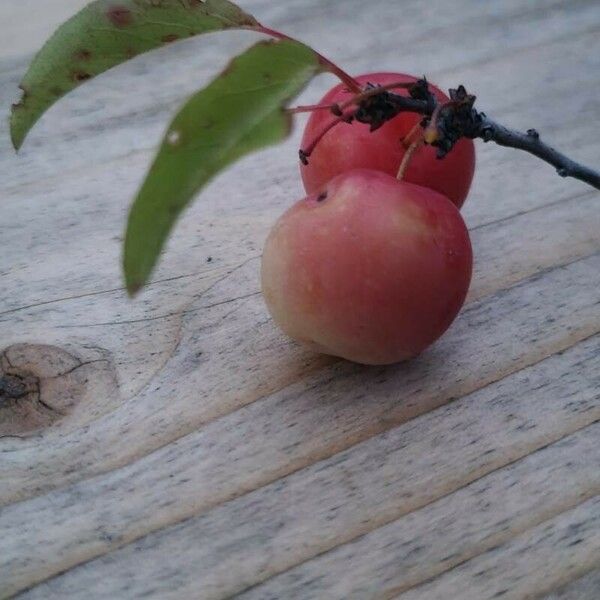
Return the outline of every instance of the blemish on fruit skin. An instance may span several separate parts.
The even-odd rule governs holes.
[[[114,6],[108,9],[106,14],[108,19],[114,27],[122,28],[126,27],[132,24],[133,20],[133,16],[131,10],[125,7],[121,6]]]
[[[317,202],[323,202],[327,197],[327,191],[323,191],[317,196],[316,201]]]

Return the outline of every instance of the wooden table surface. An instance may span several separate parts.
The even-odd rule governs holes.
[[[600,194],[579,182],[558,178],[550,167],[525,154],[478,143],[477,175],[463,214],[472,232],[476,266],[468,303],[445,337],[416,360],[391,367],[364,367],[313,354],[286,339],[272,324],[259,292],[260,253],[269,226],[302,193],[296,157],[300,127],[286,144],[245,159],[211,184],[181,221],[149,289],[133,302],[123,292],[119,261],[126,212],[171,115],[189,93],[207,83],[233,54],[257,39],[249,32],[217,34],[177,44],[113,70],[64,99],[43,118],[17,157],[9,146],[6,116],[29,58],[56,25],[86,3],[80,0],[3,0],[0,6],[0,344],[2,372],[25,376],[26,396],[0,405],[0,597],[38,598],[359,599],[440,600],[525,599],[598,600],[600,588]],[[597,0],[403,1],[246,0],[241,4],[261,20],[312,44],[353,73],[388,70],[422,73],[445,88],[461,82],[477,93],[480,107],[509,126],[538,128],[545,138],[580,161],[600,166],[600,5]],[[334,80],[323,75],[305,91],[300,102],[314,101]]]

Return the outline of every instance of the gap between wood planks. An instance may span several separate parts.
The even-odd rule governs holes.
[[[420,600],[424,597],[434,600],[446,600],[448,592],[466,600],[477,600],[504,597],[515,600],[528,599],[543,596],[579,577],[599,565],[600,549],[593,539],[590,553],[578,545],[589,540],[577,537],[571,531],[591,521],[593,534],[597,525],[600,496],[596,495],[571,509],[537,525],[499,547],[493,548],[456,568],[457,573],[452,570],[418,586],[407,590],[392,600]],[[576,538],[564,548],[559,544],[570,535]],[[568,547],[577,548],[568,556],[567,565],[563,563]],[[497,572],[497,565],[504,568],[501,583]],[[524,552],[531,549],[528,560],[523,557]],[[466,577],[471,582],[468,589],[463,581]],[[495,554],[502,549],[505,553],[495,558]],[[547,559],[553,562],[548,573]],[[493,557],[496,565],[489,565]],[[561,567],[565,568],[565,573],[559,572]],[[543,544],[549,537],[552,542]]]
[[[533,597],[532,600],[597,600],[597,592],[600,588],[600,569],[595,567],[578,577],[568,582],[557,588],[552,590],[548,593],[544,592],[540,595]]]
[[[478,558],[511,543],[514,539],[555,519],[562,514],[570,512],[590,500],[597,497],[600,492],[600,488],[596,487],[580,497],[576,502],[568,502],[555,511],[549,511],[530,521],[526,526],[511,532],[509,536],[498,536],[473,552],[467,555],[460,561],[428,578],[387,591],[377,596],[378,600],[402,600],[405,593],[433,582]],[[344,546],[355,542],[398,520],[394,519],[337,546],[333,546],[311,557],[250,586],[230,595],[223,596],[223,600],[231,600],[235,598],[243,598],[248,594],[257,591],[272,580],[286,573]],[[525,460],[530,455],[527,454],[472,481],[461,488],[456,489],[416,509],[420,510],[447,498],[458,491],[491,475],[496,472]],[[552,445],[570,437],[598,422],[587,425],[536,450],[532,454],[545,449]],[[539,594],[543,596],[568,582],[561,581],[558,585],[553,585]],[[573,580],[587,572],[584,565],[581,572],[574,573]]]

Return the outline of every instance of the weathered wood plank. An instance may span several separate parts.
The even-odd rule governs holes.
[[[429,600],[445,600],[451,596],[467,600],[485,600],[495,598],[505,598],[509,600],[519,600],[537,597],[565,582],[584,573],[600,564],[600,496],[596,496],[573,509],[548,520],[531,530],[526,531],[506,544],[490,550],[483,555],[459,566],[431,582],[418,587],[398,596],[398,600],[419,600],[425,597]]]
[[[91,424],[91,430],[83,437],[76,433],[65,438],[68,422],[53,435],[50,429],[43,438],[26,441],[0,440],[0,446],[11,451],[0,465],[4,485],[0,497],[5,502],[114,468],[178,437],[206,422],[286,386],[318,367],[331,363],[330,359],[314,357],[299,349],[293,350],[295,358],[280,352],[281,345],[291,348],[272,327],[259,296],[251,296],[244,301],[224,303],[228,298],[256,293],[257,262],[253,261],[223,281],[181,315],[175,314],[166,318],[130,323],[117,317],[112,325],[88,328],[90,302],[98,305],[99,299],[76,299],[68,303],[69,335],[87,338],[92,330],[94,344],[112,350],[121,376],[132,374],[129,382],[122,382],[123,404],[120,409]],[[486,227],[473,233],[476,252],[482,254],[482,269],[477,268],[472,294],[477,298],[554,265],[576,260],[599,247],[600,219],[593,196]],[[448,379],[456,381],[457,389],[447,391],[446,398],[481,385],[475,365],[488,370],[488,379],[499,378],[500,363],[485,364],[484,353],[472,363],[472,346],[462,347],[454,373]],[[54,315],[43,305],[10,317],[9,328],[16,321],[38,335],[37,315],[44,319],[47,327],[55,321]],[[437,374],[436,350],[429,360],[422,364],[418,381],[424,382],[423,402],[444,402],[429,397],[437,383],[427,380]],[[162,347],[149,346],[143,354],[134,353],[141,338],[154,334],[162,338]],[[453,340],[454,328],[448,335],[449,349],[472,334],[467,321]],[[64,321],[64,311],[57,311],[55,335],[46,334],[46,341],[60,340],[65,331],[60,326]],[[474,366],[467,383],[460,385],[460,364]],[[504,328],[504,324],[481,324],[484,337]],[[135,397],[133,392],[151,378],[156,369],[154,385]],[[168,369],[160,369],[178,343],[181,350],[170,360]],[[329,372],[325,371],[321,378],[321,394],[326,391]],[[521,347],[535,357],[547,349]],[[172,398],[173,378],[178,382],[178,394]],[[510,372],[514,364],[507,356],[505,367]],[[352,366],[343,371],[360,378]],[[159,365],[149,372],[148,358]],[[218,326],[225,317],[228,324],[224,331]],[[230,348],[233,335],[238,340],[236,347]],[[99,449],[95,438],[105,440]],[[541,224],[540,234],[536,233],[536,221]],[[260,370],[263,376],[258,382],[255,374]],[[193,401],[202,393],[203,403]],[[104,298],[108,314],[110,298]],[[530,325],[535,338],[535,319]],[[511,335],[503,342],[512,346]],[[30,470],[24,470],[31,459],[33,463]],[[591,323],[597,322],[591,308]],[[222,373],[226,371],[230,373],[224,381]],[[481,345],[476,337],[471,343]]]
[[[282,576],[250,597],[300,597],[344,597],[352,591],[365,598],[365,586],[376,586],[384,580],[388,587],[421,580],[442,569],[459,563],[479,549],[490,547],[543,516],[578,502],[598,489],[597,425],[516,463],[517,459],[598,418],[599,337],[552,358],[319,464],[164,532],[156,534],[103,559],[89,563],[41,589],[40,593],[87,589],[107,598],[142,592],[159,585],[161,594],[190,595],[191,590],[201,588],[205,598],[220,597],[238,591],[348,538],[352,538],[442,497],[438,502],[348,546]],[[35,513],[44,518],[47,537],[53,516],[37,502],[26,512],[9,511],[7,516],[20,531]],[[22,540],[25,556],[56,557],[57,548],[39,547],[41,540]],[[123,533],[123,522],[106,529],[107,517],[93,530],[96,536]],[[445,495],[475,479],[475,483],[446,499]],[[62,502],[57,495],[45,500],[52,507]],[[105,512],[112,511],[111,502],[105,498],[101,501]],[[71,523],[82,519],[65,507]],[[81,556],[82,547],[74,542],[70,551]],[[142,564],[163,566],[151,574]],[[180,488],[180,476],[170,479],[174,489]],[[361,565],[355,563],[368,554],[370,561]],[[560,479],[561,489],[548,493]],[[159,498],[149,504],[158,511]],[[133,489],[144,489],[130,480]]]
[[[43,523],[43,531],[62,531],[58,544],[68,543],[62,519],[79,523],[67,545],[75,543],[77,557],[86,558],[136,538],[152,529],[183,519],[241,492],[266,483],[407,420],[471,389],[476,389],[498,378],[498,371],[509,374],[600,330],[596,293],[598,285],[597,255],[547,274],[466,311],[462,334],[449,337],[441,355],[452,359],[437,360],[434,352],[421,362],[388,369],[361,369],[344,364],[306,380],[287,391],[233,413],[118,472],[33,501],[4,509],[1,526],[31,533],[30,552],[22,555],[16,550],[26,542],[22,535],[16,547],[3,554],[32,557],[38,552],[43,566],[47,557],[63,559],[57,550],[41,549],[37,528]],[[480,338],[494,339],[493,348],[476,354],[480,362],[476,365],[471,345]],[[459,366],[467,360],[471,371],[468,377]],[[103,498],[100,512],[94,511],[99,496]],[[19,575],[12,565],[5,577]],[[50,507],[63,506],[58,513]],[[377,402],[365,403],[365,396]],[[574,299],[581,304],[577,311]],[[573,330],[574,320],[580,325]],[[488,315],[495,315],[492,324]]]
[[[472,228],[471,237],[475,259],[475,271],[467,302],[479,299],[515,284],[537,273],[561,264],[566,264],[592,253],[600,247],[600,216],[598,212],[598,193],[592,192],[521,214],[515,217]]]
[[[17,2],[4,2],[0,7],[0,20],[4,26],[2,27],[3,34],[0,38],[0,65],[11,64],[19,55],[36,51],[40,42],[48,37],[57,26],[86,4],[87,0],[48,0],[44,2],[46,9],[40,12],[40,3],[36,0],[21,0]]]
[[[597,600],[598,592],[600,589],[600,569],[591,572],[576,580],[569,583],[560,589],[550,593],[547,597],[546,595],[543,600]]]
[[[0,352],[13,343],[51,344],[72,354],[76,371],[49,383],[51,392],[79,397],[67,416],[32,438],[0,438],[0,598],[52,576],[25,596],[38,597],[129,597],[154,590],[155,597],[194,597],[200,588],[215,599],[257,585],[247,597],[363,597],[384,580],[387,595],[431,593],[433,598],[501,593],[501,570],[490,570],[489,582],[470,581],[491,560],[510,570],[520,547],[533,543],[532,557],[520,560],[508,597],[588,589],[570,581],[596,566],[598,546],[597,504],[575,506],[597,492],[597,450],[591,442],[600,410],[598,372],[600,214],[597,195],[581,184],[558,179],[549,168],[518,152],[479,146],[477,178],[464,212],[472,231],[477,267],[467,309],[440,343],[416,362],[382,369],[364,368],[313,355],[287,341],[273,328],[258,292],[258,259],[268,227],[291,200],[301,195],[295,156],[300,131],[281,147],[247,159],[212,184],[180,225],[149,290],[133,304],[124,297],[119,270],[120,236],[128,204],[145,172],[155,144],[176,106],[224,65],[229,55],[257,39],[250,33],[235,33],[173,45],[154,57],[141,57],[67,97],[41,121],[18,158],[10,152],[5,116],[28,58],[52,27],[86,0],[45,0],[43,11],[31,0],[0,4],[0,41],[0,187],[4,217],[0,225]],[[264,21],[314,44],[353,72],[388,69],[422,73],[447,86],[462,82],[478,93],[480,105],[509,125],[539,128],[548,140],[587,163],[599,162],[597,134],[600,6],[592,0],[509,0],[491,5],[479,2],[344,2],[245,0],[241,3]],[[557,534],[579,510],[586,538],[568,550],[535,537],[545,521]],[[314,100],[332,81],[320,77],[301,98]],[[452,557],[435,549],[444,540],[458,549]],[[401,544],[417,530],[424,543]]]
[[[598,492],[600,482],[597,470],[598,457],[593,449],[600,429],[596,424],[475,481],[468,486],[396,521],[282,574],[240,595],[243,600],[288,598],[309,599],[333,599],[390,598],[407,589],[448,571],[474,557],[503,543],[535,525],[580,503]],[[521,402],[529,399],[525,389]],[[94,572],[91,564],[88,572]]]

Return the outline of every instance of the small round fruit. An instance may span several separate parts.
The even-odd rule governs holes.
[[[308,165],[300,164],[301,174],[307,193],[313,193],[335,176],[347,171],[358,168],[374,169],[396,176],[406,150],[402,142],[422,118],[419,114],[406,112],[400,114],[374,132],[370,132],[369,125],[357,122],[339,124],[325,135],[311,154]],[[413,155],[403,179],[408,182],[431,188],[445,195],[459,208],[463,205],[470,188],[474,172],[475,154],[473,140],[462,138],[443,159],[436,158],[436,149],[430,146],[422,146]],[[301,148],[306,148],[334,117],[327,109],[312,112],[304,131]],[[399,82],[415,82],[416,78],[406,74],[388,73],[373,73],[355,78],[363,86],[368,83],[384,85]],[[328,92],[321,100],[321,104],[343,103],[354,95],[341,83]],[[440,102],[448,102],[448,98],[441,90],[430,84],[430,88]],[[398,89],[394,93],[408,96],[408,90]]]
[[[365,364],[389,364],[410,358],[420,353],[442,335],[452,322],[463,304],[471,280],[472,254],[468,232],[459,211],[447,198],[432,190],[397,180],[379,171],[355,170],[340,174],[321,189],[295,204],[278,220],[267,239],[262,260],[262,287],[267,306],[276,323],[291,337],[321,352]]]

